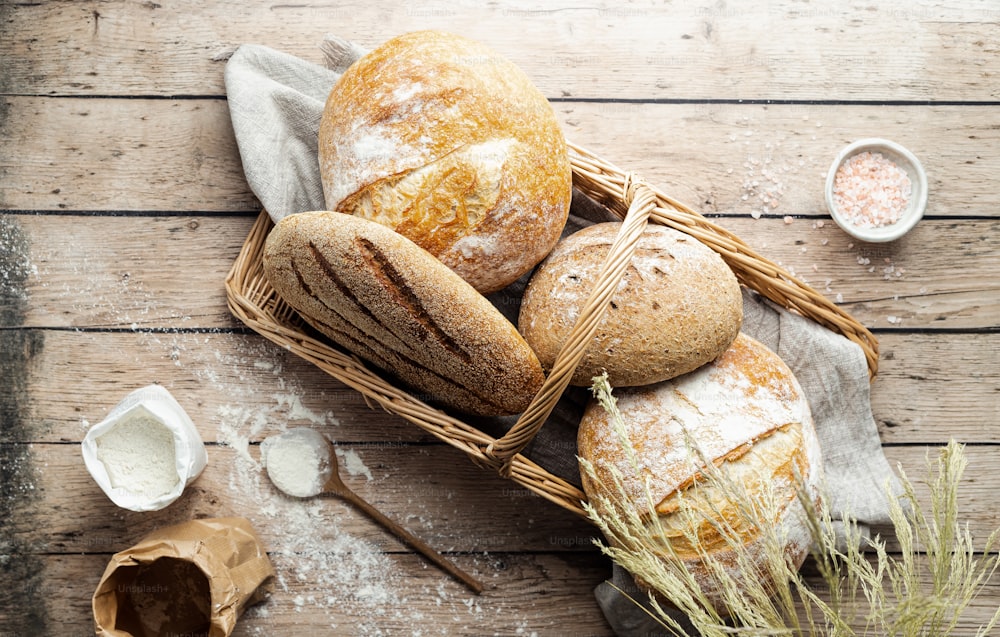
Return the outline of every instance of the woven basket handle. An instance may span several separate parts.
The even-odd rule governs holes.
[[[627,213],[588,299],[555,360],[553,367],[538,393],[510,430],[483,451],[502,476],[509,478],[513,456],[521,452],[533,439],[549,416],[566,388],[592,340],[610,304],[611,299],[628,267],[639,240],[657,203],[655,192],[635,175],[627,173],[624,180],[622,202],[628,206]]]
[[[672,228],[692,236],[720,254],[736,275],[741,284],[755,291],[780,306],[806,317],[856,343],[865,355],[871,379],[877,373],[879,354],[879,343],[872,333],[843,309],[777,264],[757,253],[733,233],[713,223],[689,207],[669,196],[655,186],[649,185],[659,201],[650,218],[650,222]],[[574,185],[591,198],[606,206],[619,217],[625,217],[626,209],[619,197],[625,172],[583,148],[568,142],[571,151],[570,158],[574,173]]]

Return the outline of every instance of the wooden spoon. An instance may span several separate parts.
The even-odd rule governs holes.
[[[340,475],[336,451],[331,441],[317,431],[303,427],[290,429],[279,435],[268,438],[261,444],[262,452],[269,477],[278,489],[293,497],[309,497],[317,495],[334,495],[345,499],[391,532],[402,541],[418,551],[429,560],[463,583],[477,595],[484,589],[482,584],[396,522],[387,517],[372,505],[356,494],[344,483]],[[312,480],[302,481],[302,472],[309,473],[310,455],[318,461],[308,477]],[[284,453],[292,454],[299,462],[278,462],[279,457]]]

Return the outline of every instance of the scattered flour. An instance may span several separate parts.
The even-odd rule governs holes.
[[[336,420],[333,417],[332,412],[320,413],[315,412],[304,406],[300,395],[295,393],[287,393],[283,394],[278,394],[273,396],[279,407],[287,409],[286,419],[296,421],[305,421],[314,425],[324,425]]]
[[[316,396],[285,368],[287,353],[255,335],[239,336],[226,329],[193,332],[182,330],[146,330],[149,323],[163,324],[165,316],[182,325],[194,321],[170,298],[161,297],[127,272],[110,282],[103,261],[77,260],[68,265],[73,276],[61,277],[59,255],[35,249],[42,271],[26,262],[25,275],[38,278],[33,284],[64,300],[66,308],[99,324],[131,327],[136,337],[113,352],[128,369],[147,370],[151,361],[164,361],[183,370],[182,376],[198,384],[212,415],[198,422],[208,440],[233,451],[223,464],[218,453],[209,449],[209,464],[220,470],[222,498],[235,504],[229,512],[247,518],[264,537],[277,574],[275,592],[268,601],[247,608],[240,621],[243,633],[263,637],[283,633],[275,627],[288,620],[289,613],[301,613],[302,619],[324,634],[376,635],[444,635],[482,632],[482,621],[496,623],[483,613],[482,600],[453,585],[445,574],[430,579],[427,586],[402,585],[405,574],[380,540],[397,547],[396,539],[380,532],[368,539],[347,532],[334,502],[324,499],[295,499],[282,494],[272,484],[261,461],[257,441],[296,425],[308,425],[327,431],[340,425],[333,410],[317,411],[302,404],[304,395]],[[352,475],[374,478],[355,451],[344,449],[344,468]],[[99,332],[79,332],[79,337],[103,348],[107,343]],[[482,558],[497,579],[501,563],[484,553]],[[505,615],[503,625],[526,625],[522,617]],[[498,613],[510,613],[510,607],[492,601],[488,607]],[[342,399],[337,394],[321,396],[326,403],[334,406]],[[91,429],[91,422],[80,419],[81,432]],[[278,387],[269,394],[261,394],[262,387]],[[75,283],[57,284],[62,278]],[[0,289],[6,281],[0,272]],[[0,248],[5,244],[0,231]]]
[[[219,442],[237,452],[229,469],[228,487],[234,498],[255,503],[253,508],[241,512],[256,528],[267,529],[274,538],[267,546],[277,574],[276,587],[289,611],[311,615],[325,612],[334,633],[368,636],[399,634],[426,635],[448,635],[456,632],[456,627],[468,627],[469,618],[481,615],[480,599],[463,592],[450,592],[445,574],[436,585],[412,593],[421,597],[415,601],[401,595],[403,573],[396,566],[394,557],[375,542],[346,533],[334,512],[334,503],[324,498],[302,499],[285,496],[270,482],[255,442],[286,430],[290,409],[300,402],[292,394],[275,399],[275,404],[255,408],[230,404],[219,406],[215,416]],[[243,620],[252,634],[268,635],[268,621],[278,613],[274,596],[270,601],[249,608]],[[352,475],[363,475],[370,480],[374,478],[355,450],[338,448],[345,470]],[[447,617],[450,623],[431,623],[420,606],[429,603],[454,609],[451,614],[435,614],[437,622]],[[318,429],[336,422],[331,417],[318,416]],[[388,542],[396,542],[388,533],[376,536]],[[350,625],[337,622],[347,616],[353,620]],[[413,592],[412,583],[404,587]]]
[[[370,481],[374,479],[368,467],[363,462],[357,452],[351,449],[346,449],[337,448],[336,453],[342,464],[349,474],[353,476],[364,476]]]
[[[224,333],[140,332],[130,352],[138,366],[152,356],[169,360],[199,381],[207,394],[213,396],[212,417],[199,424],[215,430],[214,440],[234,451],[223,471],[224,500],[247,504],[232,512],[249,519],[254,527],[267,536],[267,548],[277,574],[276,592],[267,602],[249,607],[240,621],[249,635],[276,635],[273,622],[298,611],[312,623],[325,616],[332,633],[371,636],[394,634],[390,626],[406,626],[405,634],[446,635],[455,632],[447,623],[440,626],[426,624],[419,605],[437,597],[433,589],[418,592],[422,598],[412,602],[398,593],[404,574],[384,546],[346,531],[337,515],[335,502],[324,499],[296,499],[280,493],[270,481],[260,457],[258,441],[297,425],[306,425],[327,432],[340,425],[333,411],[312,410],[302,403],[307,391],[283,363],[286,354],[264,340],[250,336],[233,348],[233,335]],[[462,610],[446,616],[453,624],[462,625],[467,621],[464,592],[448,592],[448,586],[439,599]],[[353,450],[347,450],[346,470],[367,476],[371,474]],[[220,460],[210,449],[210,465],[219,466]],[[379,534],[373,539],[394,543],[393,537]],[[270,395],[260,393],[262,386],[277,386]],[[327,396],[327,404],[336,405],[337,396]],[[89,429],[90,423],[82,420],[82,429]]]
[[[280,540],[269,545],[272,561],[277,572],[277,587],[282,593],[295,593],[290,599],[294,611],[301,612],[307,609],[329,609],[331,617],[342,614],[348,609],[357,616],[358,624],[351,627],[352,634],[380,635],[379,621],[383,616],[405,612],[405,605],[395,592],[399,587],[392,558],[372,543],[343,532],[334,516],[330,515],[331,503],[323,499],[298,499],[283,495],[270,481],[251,441],[281,430],[276,424],[285,421],[284,410],[279,404],[269,408],[253,409],[241,406],[223,405],[217,410],[219,441],[238,452],[229,472],[229,489],[257,506],[243,513],[256,526],[269,529]]]

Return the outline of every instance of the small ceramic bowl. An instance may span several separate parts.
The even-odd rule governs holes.
[[[876,138],[867,138],[853,142],[840,151],[833,162],[827,176],[824,195],[833,220],[846,232],[857,239],[868,242],[886,242],[898,239],[911,230],[922,217],[925,210],[928,196],[927,177],[919,160],[907,149],[892,141]],[[889,225],[878,227],[862,227],[855,225],[837,209],[834,197],[834,187],[835,175],[842,164],[852,157],[866,151],[880,154],[893,162],[908,174],[911,184],[911,192],[906,209],[898,221]]]

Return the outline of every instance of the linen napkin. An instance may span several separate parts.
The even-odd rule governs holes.
[[[317,158],[318,127],[327,94],[342,72],[366,51],[348,41],[329,35],[321,45],[326,61],[321,66],[260,45],[241,45],[227,62],[225,80],[230,113],[244,169],[250,187],[275,222],[292,213],[325,208]],[[876,424],[871,414],[868,373],[864,354],[856,344],[802,317],[780,308],[753,292],[744,292],[744,331],[775,351],[793,370],[809,400],[823,454],[827,487],[834,516],[850,514],[861,526],[889,523],[886,484],[898,493],[899,483],[883,454]],[[580,481],[576,455],[576,425],[587,397],[586,390],[570,389],[525,454],[550,472],[579,485]],[[598,586],[594,595],[617,635],[657,635],[664,631],[650,616],[606,582]],[[595,221],[612,218],[605,209],[576,192],[566,234]],[[526,277],[490,298],[507,317],[514,319]],[[624,590],[635,590],[629,575],[616,566],[611,581]],[[501,430],[512,421],[494,419],[480,423],[484,430]]]

